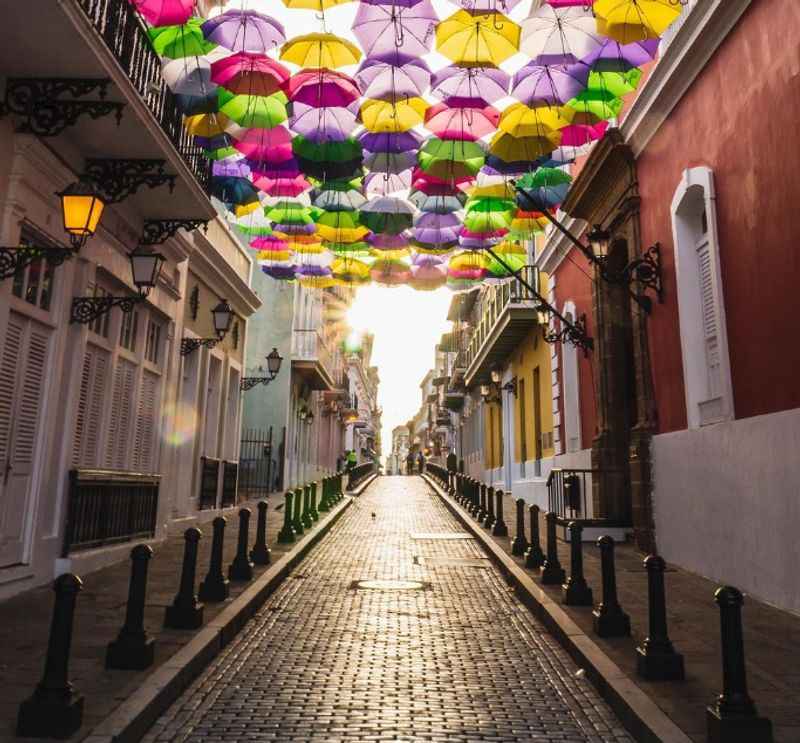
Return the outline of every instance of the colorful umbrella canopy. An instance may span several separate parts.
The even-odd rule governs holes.
[[[526,161],[530,162],[548,153],[560,145],[560,135],[557,131],[547,136],[535,137],[515,137],[506,132],[498,131],[492,139],[489,145],[489,151],[499,158],[507,162]]]
[[[580,93],[586,87],[590,70],[589,66],[583,63],[563,65],[541,65],[530,63],[519,70],[513,77],[511,95],[529,106],[540,105],[562,105]]]
[[[202,30],[207,40],[232,51],[265,54],[286,41],[284,26],[271,17],[253,10],[230,9],[202,24]]]
[[[292,145],[292,138],[288,130],[283,125],[267,129],[255,129],[243,130],[241,135],[234,139],[233,147],[250,159],[257,162],[270,162],[275,163],[289,161],[292,157],[293,152]]]
[[[262,55],[245,52],[239,52],[218,60],[211,64],[211,77],[212,81],[222,86],[232,93],[246,95],[267,97],[280,91],[289,78],[290,74],[288,69],[274,60]]]
[[[237,95],[222,88],[218,91],[220,112],[229,119],[244,128],[271,129],[287,120],[287,113],[284,98],[274,95],[270,96],[250,95]]]
[[[192,16],[195,6],[195,0],[130,0],[138,12],[153,26],[158,27],[185,24]]]
[[[487,104],[483,99],[475,98],[459,98],[451,97],[442,102],[429,107],[426,112],[425,119],[425,127],[440,138],[464,139],[477,139],[492,133],[497,127],[500,115],[499,111]]]
[[[413,57],[392,55],[367,58],[360,66],[355,76],[365,98],[382,98],[391,92],[397,96],[421,96],[429,86],[431,77],[430,71],[423,60]]]
[[[377,233],[399,234],[413,224],[414,207],[408,201],[390,197],[378,197],[369,200],[361,209],[360,216],[362,224]]]
[[[346,107],[355,102],[361,96],[357,82],[345,74],[324,68],[314,70],[303,70],[292,76],[285,88],[287,94],[291,101],[315,107],[338,106]]]
[[[217,43],[207,41],[203,33],[200,19],[190,18],[184,25],[153,27],[148,30],[148,35],[155,50],[159,55],[174,58],[180,58],[207,54],[215,47]]]
[[[568,126],[571,121],[573,113],[568,107],[563,109],[549,106],[542,106],[531,108],[522,103],[515,103],[508,107],[499,118],[498,129],[517,137],[547,137],[563,127]]]
[[[557,64],[574,64],[601,48],[604,42],[603,36],[597,32],[595,19],[591,11],[580,7],[555,8],[551,5],[542,5],[522,22],[520,50],[532,58],[535,63],[540,65]]]
[[[288,8],[293,9],[306,9],[321,12],[331,7],[332,7],[352,1],[350,0],[283,0],[284,5]]]
[[[455,140],[447,140],[431,137],[425,143],[418,154],[420,166],[425,172],[440,178],[456,178],[476,174],[484,163],[485,155],[483,147],[478,142]]]
[[[211,83],[211,63],[204,57],[192,56],[174,59],[165,58],[162,64],[162,77],[167,86],[176,94],[206,97],[216,86]]]
[[[293,63],[305,68],[326,68],[333,69],[357,63],[363,54],[355,45],[348,41],[329,33],[312,33],[307,35],[296,37],[288,41],[280,49],[280,59]]]
[[[623,44],[606,38],[603,44],[581,61],[596,71],[621,72],[626,72],[646,64],[656,58],[658,51],[659,39],[648,39],[627,44]]]
[[[391,2],[384,3],[360,3],[352,28],[355,35],[368,57],[376,56],[401,49],[404,55],[420,56],[429,52],[433,42],[433,33],[438,17],[429,0],[420,0],[410,7],[398,6]]]
[[[320,108],[297,103],[293,107],[293,114],[289,123],[292,130],[312,141],[319,142],[330,140],[344,140],[356,127],[357,114],[348,108],[332,106]]]
[[[388,101],[368,99],[362,103],[360,111],[360,118],[366,129],[371,132],[405,132],[417,125],[422,123],[428,104],[421,98],[415,97],[393,101]]]
[[[627,44],[646,39],[656,39],[677,19],[681,12],[681,5],[673,0],[595,0],[593,10],[597,17],[597,27],[599,32],[623,44]]]
[[[520,27],[507,17],[495,12],[470,12],[466,10],[461,10],[439,23],[436,29],[436,43],[437,51],[457,63],[466,66],[496,66],[515,54],[519,50],[520,36]]]
[[[497,67],[460,67],[455,65],[446,67],[434,74],[431,81],[431,94],[442,99],[447,99],[452,97],[463,98],[479,98],[485,100],[488,104],[492,104],[508,95],[510,77],[507,73]]]
[[[519,190],[517,196],[516,203],[522,209],[529,211],[544,211],[554,207],[561,203],[565,197],[572,179],[569,174],[561,170],[553,168],[541,168],[533,173],[526,174],[517,179],[516,184]]]

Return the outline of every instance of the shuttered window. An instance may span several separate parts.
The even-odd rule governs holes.
[[[157,430],[158,414],[158,399],[160,376],[145,370],[143,373],[137,411],[135,433],[135,441],[133,453],[133,468],[142,472],[152,472],[156,470],[155,451],[155,438]]]
[[[105,460],[106,466],[113,469],[125,469],[129,460],[130,448],[130,434],[133,399],[135,388],[136,366],[125,359],[118,358],[112,388],[110,425]]]
[[[698,242],[697,250],[701,313],[708,383],[707,398],[716,398],[721,394],[720,365],[720,357],[718,337],[719,331],[719,313],[716,305],[713,282],[713,269],[711,253],[707,237]]]

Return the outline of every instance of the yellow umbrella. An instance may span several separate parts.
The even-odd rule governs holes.
[[[510,183],[504,182],[471,187],[467,192],[470,198],[487,197],[495,197],[503,199],[513,199],[517,196],[514,188]]]
[[[291,257],[291,251],[287,250],[283,251],[259,251],[257,254],[257,260],[268,261],[288,261]]]
[[[494,247],[493,252],[503,255],[527,255],[527,249],[520,240],[509,240],[504,240]]]
[[[597,19],[597,28],[599,33],[607,36],[622,44],[627,44],[646,39],[657,39],[677,19],[681,12],[681,6],[673,0],[595,0],[593,9]]]
[[[520,34],[520,27],[504,15],[494,12],[470,12],[466,10],[460,10],[451,16],[439,23],[436,29],[436,41],[437,51],[462,66],[496,66],[515,54],[519,50]]]
[[[224,114],[218,113],[206,113],[184,117],[184,126],[189,134],[208,138],[217,136],[225,132],[225,127],[229,124],[229,120]]]
[[[336,285],[336,280],[330,276],[304,276],[300,275],[298,278],[298,283],[302,286],[308,288],[324,289]]]
[[[522,103],[515,103],[510,106],[501,114],[498,126],[499,129],[516,137],[549,137],[552,133],[569,125],[575,113],[573,109],[545,106],[531,108]]]
[[[410,249],[405,248],[382,250],[373,248],[370,251],[371,256],[377,259],[384,260],[401,260],[410,256]]]
[[[334,260],[331,265],[332,274],[336,278],[342,278],[346,280],[365,281],[369,280],[370,274],[370,266],[360,260],[348,257],[339,257]]]
[[[364,227],[348,228],[331,226],[323,224],[317,224],[317,233],[320,238],[329,242],[348,243],[354,243],[362,240],[369,234],[369,230]]]
[[[405,132],[422,123],[428,105],[426,101],[418,97],[400,99],[394,102],[372,99],[368,99],[363,102],[360,109],[361,120],[367,130],[374,133],[393,132]]]
[[[237,205],[235,207],[235,214],[236,218],[245,216],[259,209],[263,209],[262,205],[258,200],[249,204]]]
[[[328,8],[343,4],[352,0],[283,0],[285,7],[292,9],[305,9],[314,10],[320,12]]]
[[[559,146],[561,141],[561,134],[557,130],[545,137],[534,136],[517,138],[506,132],[497,131],[489,145],[489,152],[506,162],[531,161],[551,152]]]
[[[536,218],[532,217],[516,217],[511,221],[510,230],[513,232],[542,232],[549,222],[545,216]]]
[[[333,69],[344,66],[355,64],[360,60],[362,54],[358,47],[352,43],[333,34],[327,33],[313,33],[307,35],[296,37],[286,42],[281,48],[280,59],[296,64],[304,68],[326,68]]]

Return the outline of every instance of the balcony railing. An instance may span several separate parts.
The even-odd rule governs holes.
[[[322,366],[328,376],[335,383],[339,381],[340,376],[334,356],[325,343],[321,332],[316,329],[294,329],[292,335],[292,343],[291,352],[293,360],[315,362]]]
[[[79,5],[129,78],[131,82],[203,189],[208,191],[210,168],[208,161],[203,157],[202,149],[193,143],[183,126],[183,118],[174,95],[162,80],[160,58],[151,45],[144,24],[128,0],[78,0]]]
[[[482,299],[482,309],[481,318],[470,339],[464,355],[467,369],[471,366],[486,339],[489,335],[502,314],[509,305],[524,303],[534,303],[538,301],[536,295],[517,279],[513,278],[488,288]],[[533,266],[526,266],[521,269],[520,273],[526,282],[538,291],[539,277],[537,268]]]

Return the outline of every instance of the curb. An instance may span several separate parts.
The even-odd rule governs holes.
[[[693,743],[690,739],[646,693],[634,683],[570,617],[560,606],[534,582],[530,575],[521,567],[473,521],[467,512],[445,494],[438,484],[427,475],[422,475],[424,479],[451,512],[478,541],[514,588],[518,597],[558,640],[576,663],[586,670],[587,677],[617,715],[629,733],[640,743]]]
[[[278,559],[256,580],[211,621],[200,629],[192,640],[152,673],[145,678],[140,686],[108,716],[102,720],[81,739],[90,743],[133,743],[140,740],[159,716],[166,710],[237,634],[293,569],[331,528],[354,501],[348,493],[346,499],[320,520],[316,529],[303,537],[295,544],[295,548]]]
[[[361,495],[371,483],[379,477],[378,473],[373,473],[363,482],[359,485],[353,491],[345,490],[345,494],[356,497]]]

